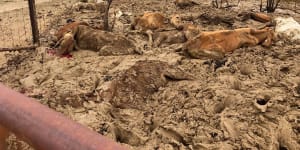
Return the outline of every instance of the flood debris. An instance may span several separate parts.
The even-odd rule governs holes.
[[[199,5],[199,4],[192,0],[175,0],[174,2],[176,6],[182,9],[188,7],[190,7],[195,5]]]

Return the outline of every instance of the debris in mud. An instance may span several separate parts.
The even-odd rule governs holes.
[[[195,5],[199,5],[199,4],[192,0],[175,0],[175,2],[174,2],[176,6],[182,9],[187,8],[185,7],[190,7]]]
[[[192,76],[188,74],[182,70],[169,65],[165,62],[153,60],[147,60],[143,61],[137,61],[133,66],[126,70],[117,77],[111,81],[105,84],[98,89],[102,100],[109,101],[116,107],[125,108],[134,108],[141,109],[150,103],[150,101],[146,101],[148,100],[150,95],[158,91],[161,87],[165,86],[168,82],[172,81],[176,81],[192,79]]]
[[[294,87],[293,92],[295,97],[300,97],[300,83],[299,83]]]
[[[72,9],[78,12],[81,11],[86,10],[90,10],[94,11],[96,10],[102,13],[104,13],[106,8],[106,4],[103,2],[99,3],[93,2],[78,2],[74,4],[73,3]]]
[[[268,107],[271,106],[271,103],[269,103],[270,99],[271,98],[267,95],[263,96],[258,96],[255,101],[254,104],[254,106],[262,112],[266,112]]]
[[[215,25],[223,24],[229,26],[227,27],[232,27],[233,23],[234,25],[235,19],[236,18],[229,16],[223,16],[213,15],[208,13],[204,13],[199,16],[200,20],[201,18],[202,23],[206,24]]]

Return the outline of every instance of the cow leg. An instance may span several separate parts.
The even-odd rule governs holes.
[[[268,29],[267,37],[262,44],[262,46],[266,47],[270,47],[272,45],[273,41],[276,41],[277,39],[276,35],[275,34],[272,30],[273,29]]]
[[[149,47],[153,47],[153,32],[151,30],[147,30],[146,33],[148,37],[149,41],[148,39]]]
[[[158,47],[164,42],[165,42],[168,37],[168,33],[165,33],[161,32],[159,33],[155,33],[157,34],[156,37],[154,36],[155,39],[153,44],[155,44],[152,46],[156,47]]]
[[[7,149],[7,145],[6,140],[9,136],[9,131],[7,129],[0,125],[0,150],[6,150]]]
[[[255,35],[257,32],[257,30],[252,29],[249,31],[240,31],[242,32],[239,37],[240,39],[240,43],[239,47],[248,46],[254,46],[258,44],[259,44],[259,40],[258,39]]]
[[[273,34],[271,29],[264,29],[260,30],[251,30],[251,35],[252,35],[256,38],[258,42],[257,44],[262,43],[262,45],[266,47],[270,47],[272,43],[272,41],[275,35]]]
[[[249,46],[254,46],[259,44],[259,41],[254,37],[250,35],[246,35],[248,36],[241,38],[241,45],[238,47]]]
[[[68,33],[64,35],[63,40],[62,40],[58,49],[56,52],[56,54],[60,56],[67,53],[72,51],[73,50],[75,45],[75,41],[73,37],[73,34],[72,33]]]
[[[267,37],[262,44],[262,46],[266,47],[270,47],[272,45],[273,37],[271,34],[271,32]]]

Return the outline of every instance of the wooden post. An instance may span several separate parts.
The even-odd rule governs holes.
[[[29,8],[30,18],[32,31],[33,43],[38,45],[40,44],[39,39],[39,32],[37,19],[36,14],[35,0],[28,0]]]

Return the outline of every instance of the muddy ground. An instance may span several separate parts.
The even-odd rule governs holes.
[[[94,11],[84,10],[78,12],[65,10],[70,10],[66,2],[54,1],[38,4],[37,8],[40,15],[47,14],[44,18],[44,24],[42,28],[42,46],[35,51],[7,52],[0,54],[0,82],[28,96],[35,98],[40,102],[101,134],[121,143],[128,148],[137,150],[146,149],[174,150],[179,149],[273,149],[284,149],[295,150],[300,149],[300,60],[300,44],[277,42],[269,50],[260,46],[237,49],[234,53],[228,54],[224,60],[219,62],[213,62],[208,59],[193,59],[174,51],[181,45],[163,45],[158,48],[148,48],[147,39],[144,35],[130,33],[130,18],[146,11],[159,11],[168,16],[176,13],[188,16],[197,14],[201,16],[192,21],[202,26],[203,31],[209,31],[221,29],[232,29],[242,27],[259,27],[261,23],[250,20],[244,21],[238,14],[247,11],[259,11],[259,1],[242,1],[239,7],[224,9],[214,9],[208,1],[198,0],[201,4],[183,10],[175,7],[172,0],[120,0],[113,3],[110,15],[120,10],[123,14],[116,22],[113,32],[125,34],[129,39],[134,39],[139,47],[144,47],[143,54],[120,56],[100,56],[96,53],[91,51],[74,51],[71,58],[53,56],[48,53],[51,36],[69,18],[86,21],[95,27],[101,26],[103,14]],[[271,16],[293,16],[299,23],[300,14],[293,12],[293,5],[284,4],[284,9],[279,9]],[[9,141],[11,149],[32,149],[12,136]],[[206,19],[217,15],[226,21]],[[2,18],[2,22],[9,23]]]

